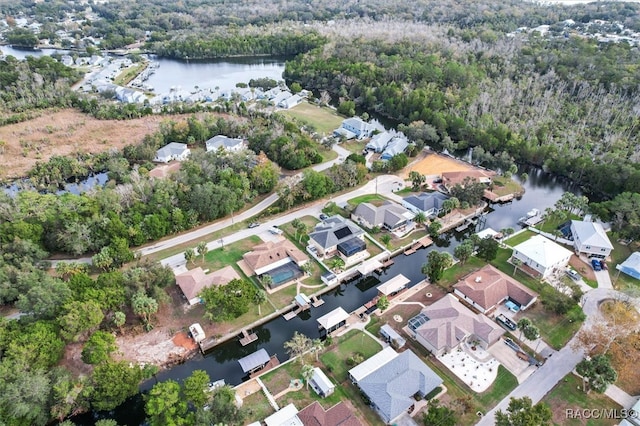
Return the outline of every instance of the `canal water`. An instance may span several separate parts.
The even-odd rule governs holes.
[[[294,330],[313,338],[320,337],[316,319],[339,306],[349,312],[354,310],[373,298],[377,292],[376,286],[400,273],[410,279],[410,286],[415,285],[424,279],[421,269],[429,252],[433,250],[452,252],[456,245],[476,230],[469,230],[462,233],[451,232],[436,241],[436,245],[420,250],[409,256],[399,255],[394,258],[394,264],[380,274],[374,273],[343,284],[322,296],[325,304],[289,321],[279,317],[255,329],[259,340],[243,348],[236,338],[215,348],[205,356],[199,355],[183,364],[161,372],[154,378],[143,384],[140,388],[142,392],[148,391],[156,382],[172,379],[180,381],[189,376],[194,369],[206,370],[212,380],[224,379],[228,384],[237,385],[246,379],[237,360],[263,347],[271,355],[277,355],[281,363],[289,358],[282,345],[293,336]],[[520,229],[516,221],[534,207],[543,212],[545,208],[553,206],[565,191],[572,190],[566,183],[538,169],[528,169],[529,179],[524,183],[525,193],[522,198],[505,204],[493,205],[486,216],[486,224],[479,223],[478,228],[490,227],[496,230],[508,227]],[[141,425],[144,420],[144,405],[140,394],[132,398],[110,413],[89,413],[72,419],[77,425],[89,425],[99,418],[114,418],[121,425]]]

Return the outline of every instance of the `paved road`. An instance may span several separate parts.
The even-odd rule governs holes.
[[[309,215],[318,217],[327,200],[320,200],[310,206],[290,211],[286,214],[274,218],[268,222],[262,224],[258,227],[251,229],[244,229],[227,236],[220,240],[213,241],[207,244],[209,251],[220,247],[246,238],[252,235],[256,235],[265,232],[274,225],[279,226],[292,221],[297,218]],[[404,187],[404,183],[401,178],[393,175],[381,175],[375,180],[369,181],[364,185],[348,193],[329,199],[340,205],[357,196],[374,193],[377,186],[377,191],[382,194],[388,194]],[[186,263],[184,253],[180,253],[161,260],[162,264],[180,270]],[[215,230],[221,229],[230,224],[230,218],[211,225],[206,227]],[[187,241],[198,237],[187,238]],[[167,248],[171,246],[166,246],[162,248]]]
[[[570,373],[583,358],[583,351],[574,351],[572,348],[575,336],[567,345],[546,361],[544,365],[535,372],[524,382],[517,387],[495,407],[484,416],[476,425],[481,426],[491,426],[495,424],[495,412],[499,410],[506,411],[508,405],[511,398],[520,398],[526,396],[530,397],[534,404],[538,402],[565,376]],[[616,298],[629,298],[622,293],[608,288],[598,288],[592,290],[583,296],[583,311],[588,316],[582,327],[587,328],[602,319],[598,307],[600,302],[607,299]],[[640,310],[640,299],[635,299],[631,302]]]

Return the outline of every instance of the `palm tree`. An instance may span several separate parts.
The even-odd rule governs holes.
[[[522,318],[518,321],[517,326],[520,331],[520,340],[522,340],[522,337],[523,333],[527,328],[532,326],[532,325],[531,321],[527,318]]]
[[[304,360],[302,355],[310,349],[312,345],[312,340],[305,335],[295,331],[293,336],[290,340],[285,342],[283,346],[291,358],[299,357],[302,364],[304,364]]]
[[[304,365],[302,368],[301,373],[304,380],[306,384],[306,388],[308,391],[308,386],[309,382],[313,376],[314,372],[314,367],[311,365]]]
[[[302,237],[306,234],[307,228],[306,224],[302,222],[300,222],[300,223],[296,229],[297,232],[299,232],[299,236],[298,240],[300,244]]]
[[[317,363],[319,360],[319,355],[320,351],[324,348],[324,343],[319,339],[313,339],[312,342],[312,346],[311,351],[315,353],[316,361]]]
[[[335,270],[343,268],[345,266],[345,262],[344,261],[341,257],[337,256],[335,256],[335,257],[331,259],[330,264],[331,269]]]
[[[270,275],[266,274],[263,274],[260,278],[261,283],[262,283],[265,288],[270,287],[273,283],[273,279]]]
[[[198,243],[196,248],[197,252],[201,257],[202,255],[202,260],[204,263],[204,258],[206,254],[208,251],[207,243],[204,241],[202,241]]]
[[[266,293],[264,290],[260,289],[255,293],[254,298],[254,303],[256,303],[258,307],[258,311],[260,316],[261,316],[261,304],[265,302],[266,300]]]
[[[184,253],[185,260],[189,263],[190,262],[193,264],[195,260],[196,254],[193,248],[187,248]]]
[[[388,234],[382,234],[384,235],[380,236],[380,241],[384,244],[386,248],[389,248],[389,245],[391,240],[391,236]]]
[[[300,219],[296,218],[291,223],[291,224],[295,230],[295,237],[297,238],[299,227],[301,223]]]
[[[414,218],[413,221],[419,225],[423,225],[426,222],[427,218],[424,212],[420,211],[422,212],[417,213]]]
[[[513,257],[512,256],[511,262],[514,266],[514,268],[513,277],[516,274],[518,267],[522,265],[522,261],[520,259]]]

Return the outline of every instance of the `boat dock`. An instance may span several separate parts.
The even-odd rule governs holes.
[[[299,307],[296,307],[296,308],[291,311],[290,311],[283,315],[283,318],[287,321],[291,320],[292,319],[304,310]]]
[[[525,226],[534,226],[543,221],[544,219],[544,214],[537,209],[533,209],[527,213],[527,216],[519,218],[518,224],[519,223]]]
[[[321,298],[319,298],[315,296],[312,296],[310,300],[311,300],[311,305],[314,307],[318,307],[324,304],[326,302]]]
[[[255,333],[248,333],[246,329],[242,329],[241,333],[243,337],[240,338],[240,345],[245,346],[257,340],[258,340],[257,334]]]
[[[433,242],[429,236],[426,236],[418,240],[409,248],[404,251],[404,254],[408,256],[414,253],[418,250],[422,248],[427,247],[433,243]],[[392,263],[388,265],[390,266],[394,262],[392,260],[388,260]]]
[[[461,232],[465,230],[471,226],[472,225],[476,225],[477,223],[477,219],[475,219],[467,218],[463,223],[455,228],[456,233],[457,232]]]
[[[386,268],[389,267],[394,264],[394,260],[390,259],[389,259],[382,264],[382,268]]]

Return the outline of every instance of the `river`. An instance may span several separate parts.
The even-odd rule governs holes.
[[[377,285],[400,273],[410,279],[410,287],[425,279],[420,270],[430,250],[443,250],[451,253],[460,241],[469,236],[470,230],[463,233],[451,232],[439,239],[436,245],[420,250],[409,256],[400,255],[394,258],[395,263],[381,274],[374,273],[342,285],[323,296],[325,304],[289,321],[279,317],[255,329],[259,340],[243,348],[237,340],[231,340],[215,348],[205,356],[199,355],[184,363],[161,372],[153,379],[143,384],[140,388],[142,392],[149,390],[156,382],[171,379],[180,381],[189,376],[194,369],[206,370],[212,380],[224,379],[228,384],[236,385],[242,382],[245,378],[237,359],[263,348],[271,355],[276,354],[281,362],[289,359],[282,345],[293,336],[294,331],[298,331],[312,338],[320,337],[316,319],[340,305],[349,313],[373,298],[377,291]],[[524,183],[525,193],[521,199],[504,204],[492,205],[487,215],[485,224],[478,227],[490,227],[497,230],[508,227],[519,229],[516,221],[534,207],[542,211],[554,204],[565,191],[572,189],[564,182],[538,169],[525,169],[529,176],[528,180]],[[89,413],[72,419],[77,425],[90,425],[98,418],[114,418],[121,425],[140,425],[144,420],[144,405],[140,394],[132,398],[110,413]]]

